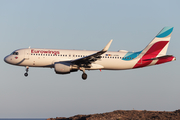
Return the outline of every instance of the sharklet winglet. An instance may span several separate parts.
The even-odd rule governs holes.
[[[107,45],[106,45],[102,51],[107,51],[109,48],[113,40],[112,38]]]

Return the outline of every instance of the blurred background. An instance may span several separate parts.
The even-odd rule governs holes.
[[[180,55],[179,50],[180,41],[178,36],[180,32],[180,18],[179,13],[180,9],[179,5],[180,1],[176,0],[171,1],[167,0],[154,0],[148,1],[138,0],[134,1],[112,0],[78,0],[74,1],[58,0],[15,0],[0,0],[0,49],[1,53],[0,70],[0,118],[38,118],[61,117],[67,117],[79,114],[89,114],[107,112],[115,110],[153,110],[172,111],[180,109],[180,77],[179,70],[180,66],[179,59]],[[172,62],[150,67],[132,70],[116,71],[87,71],[88,78],[85,82],[81,78],[82,71],[80,71],[66,75],[59,75],[55,74],[54,69],[44,68],[30,68],[28,78],[24,77],[25,67],[12,66],[4,62],[4,57],[13,51],[20,48],[44,48],[90,50],[100,50],[112,39],[114,39],[108,51],[128,50],[129,51],[141,51],[158,33],[164,26],[172,26],[174,29],[167,54],[174,55],[178,60]]]

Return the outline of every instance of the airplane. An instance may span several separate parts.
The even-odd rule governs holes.
[[[158,65],[163,63],[170,62],[176,60],[176,58],[172,55],[166,55],[166,54],[171,36],[173,29],[173,27],[164,27],[155,37],[143,50],[136,52],[129,52],[125,50],[113,51],[108,51],[109,48],[112,42],[112,40],[109,41],[109,42],[102,50],[98,51],[76,50],[54,49],[29,48],[23,49],[19,49],[14,51],[9,55],[4,58],[4,60],[6,63],[18,66],[25,66],[26,70],[24,74],[24,76],[28,77],[28,73],[29,67],[46,67],[53,68],[57,75],[58,74],[68,74],[72,72],[75,72],[79,70],[83,72],[82,77],[83,81],[87,79],[87,75],[84,70],[122,70],[140,68],[154,65]]]

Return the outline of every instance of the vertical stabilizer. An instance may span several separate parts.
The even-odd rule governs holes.
[[[173,27],[164,27],[156,36],[147,46],[143,51],[143,53],[147,54],[151,54],[153,57],[157,57],[161,56],[166,55],[166,54],[168,47],[171,36],[173,29]]]
[[[137,63],[133,68],[135,68],[144,67],[149,65],[153,65],[155,63],[152,63],[155,57],[156,58],[161,57],[166,55],[166,54],[168,47],[172,32],[173,31],[173,27],[164,27],[155,37],[146,47],[139,56],[140,59],[139,59]],[[160,63],[163,63],[164,61],[167,62],[165,58],[165,61],[163,58],[163,62]],[[174,57],[171,58],[174,59]],[[172,61],[171,59],[170,61]]]

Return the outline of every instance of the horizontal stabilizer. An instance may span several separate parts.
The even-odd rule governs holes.
[[[164,56],[159,57],[148,59],[144,59],[143,61],[156,60],[163,59],[167,59],[169,57],[173,57],[173,55],[166,55]]]
[[[176,60],[176,58],[172,55],[167,55],[159,57],[149,59],[145,59],[141,61],[148,62],[152,62],[153,60],[157,60],[156,64],[155,65],[164,63]]]

